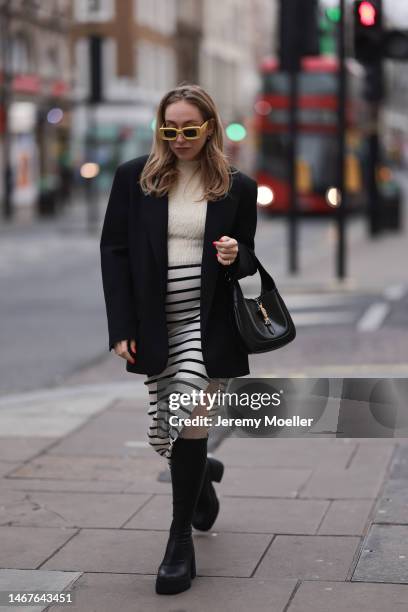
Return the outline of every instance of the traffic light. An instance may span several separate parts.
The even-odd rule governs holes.
[[[382,0],[358,0],[354,2],[354,50],[356,59],[364,64],[369,63],[373,63],[382,59],[383,28],[382,23]]]
[[[382,63],[384,34],[382,19],[382,0],[356,0],[353,7],[354,15],[354,52],[356,59],[364,65],[365,69],[365,76],[363,96],[368,102],[378,103],[384,98],[384,76]]]
[[[338,52],[338,31],[341,15],[341,11],[339,7],[328,7],[324,9],[320,6],[319,31],[319,37],[320,55],[336,55]]]
[[[340,22],[341,14],[341,10],[339,7],[333,6],[334,7],[329,7],[325,9],[325,14],[328,20],[331,22],[336,24]]]
[[[377,17],[377,8],[369,1],[360,1],[358,8],[358,12],[359,20],[363,26],[369,27],[375,25]]]

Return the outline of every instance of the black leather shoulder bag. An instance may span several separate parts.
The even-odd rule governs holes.
[[[272,278],[259,261],[253,251],[252,255],[256,261],[261,278],[261,294],[256,298],[246,298],[243,294],[239,283],[226,270],[226,277],[232,292],[233,314],[238,332],[244,346],[249,354],[266,352],[278,349],[292,341],[296,336],[296,329],[289,312]]]

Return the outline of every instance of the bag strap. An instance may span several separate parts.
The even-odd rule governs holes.
[[[254,251],[248,247],[247,247],[251,255],[254,259],[261,278],[261,294],[268,290],[272,290],[276,288],[276,285],[274,280],[261,264]],[[231,282],[240,282],[235,279],[231,276],[227,269],[226,274],[227,280]]]

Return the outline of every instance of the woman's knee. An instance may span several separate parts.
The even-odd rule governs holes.
[[[206,417],[206,422],[202,421],[202,424],[190,425],[184,425],[184,426],[180,434],[181,437],[192,437],[196,438],[208,436],[210,428],[212,424],[213,416],[209,415],[209,404],[207,396],[205,395],[204,401],[194,408],[190,416],[191,420],[195,417]],[[217,389],[217,383],[211,381],[203,393],[215,393]]]
[[[201,405],[194,409],[189,418],[193,419],[197,417],[202,417],[198,421],[199,424],[191,425],[185,425],[180,433],[181,437],[198,438],[204,437],[208,435],[209,424],[206,424],[202,419],[207,414],[206,408]]]

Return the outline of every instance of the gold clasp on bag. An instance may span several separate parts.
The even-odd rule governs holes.
[[[256,299],[258,306],[258,310],[261,312],[263,317],[264,317],[264,321],[265,325],[271,325],[271,321],[270,321],[269,317],[265,308],[260,300]]]

